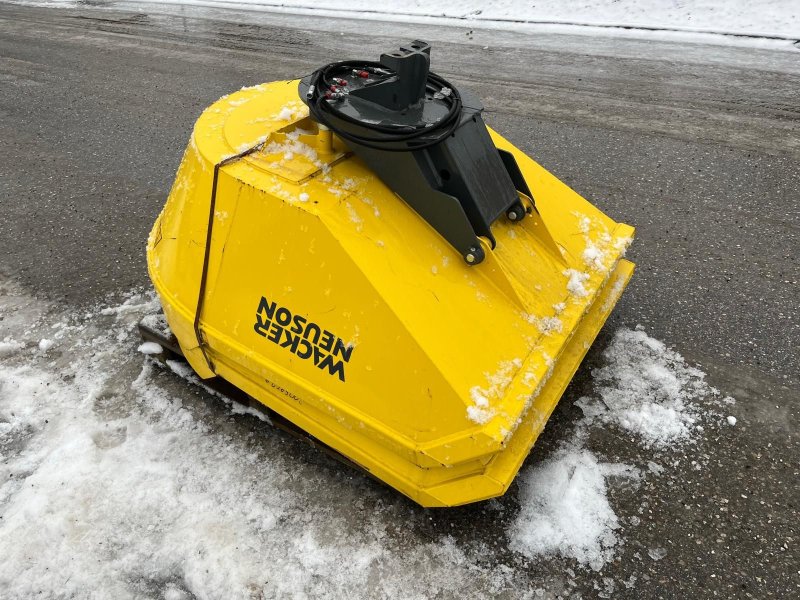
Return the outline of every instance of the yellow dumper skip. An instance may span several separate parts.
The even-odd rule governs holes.
[[[512,153],[535,196],[536,209],[520,223],[495,222],[496,248],[481,240],[487,258],[477,266],[468,266],[461,255],[353,155],[339,138],[312,121],[298,95],[296,81],[266,84],[244,89],[216,102],[198,119],[169,198],[148,240],[148,268],[170,326],[191,366],[201,378],[220,376],[423,506],[455,506],[501,495],[508,488],[564,390],[630,278],[634,265],[622,257],[634,234],[630,226],[613,221],[492,130],[494,145]]]

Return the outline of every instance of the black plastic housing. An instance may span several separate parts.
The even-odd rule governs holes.
[[[472,264],[479,264],[486,257],[477,237],[484,237],[495,247],[491,224],[504,215],[513,221],[521,220],[526,210],[519,193],[532,200],[531,193],[513,156],[495,147],[481,116],[483,107],[479,100],[467,91],[432,85],[429,75],[430,46],[424,42],[416,41],[398,51],[382,55],[379,68],[368,62],[370,76],[365,79],[357,68],[335,75],[348,83],[338,88],[346,91],[335,98],[321,99],[315,96],[325,90],[309,90],[312,75],[303,79],[299,87],[300,97],[310,103],[316,100],[331,103],[331,110],[325,112],[326,126],[347,136],[346,143],[358,157]],[[405,128],[410,131],[427,127],[431,134],[409,141],[398,141],[387,135],[383,148],[376,140],[375,125]],[[457,125],[448,129],[449,134],[431,144],[431,140],[442,133],[435,127],[439,120],[444,121],[454,93],[461,99]],[[370,144],[357,142],[361,135],[371,140]]]

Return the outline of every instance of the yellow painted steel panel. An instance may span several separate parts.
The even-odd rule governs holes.
[[[502,494],[507,488],[630,277],[634,266],[622,257],[633,236],[633,228],[616,223],[492,130],[494,144],[514,155],[535,198],[536,211],[515,225],[502,219],[493,225],[497,248],[485,244],[486,261],[471,268],[443,238],[375,176],[329,131],[319,130],[297,95],[297,81],[263,84],[231,94],[208,108],[197,122],[171,192],[148,242],[148,268],[168,321],[193,369],[202,377],[221,376],[424,506],[454,506]],[[197,338],[195,322],[206,250],[208,259]]]

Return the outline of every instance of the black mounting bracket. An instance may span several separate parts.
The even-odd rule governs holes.
[[[354,88],[351,92],[353,96],[372,102],[390,110],[400,111],[420,102],[424,99],[430,64],[430,45],[421,41],[413,41],[408,48],[402,47],[397,51],[381,54],[380,63],[386,67],[392,74],[369,85]]]
[[[407,126],[410,131],[424,127],[442,117],[452,105],[451,93],[461,99],[457,125],[445,137],[433,144],[406,143],[398,150],[398,141],[385,151],[374,143],[360,144],[355,138],[345,141],[356,155],[457,250],[468,264],[476,265],[486,257],[479,238],[486,238],[493,248],[497,245],[490,226],[501,216],[513,222],[520,221],[534,206],[524,204],[520,197],[534,198],[512,154],[496,148],[482,118],[483,106],[477,98],[464,89],[456,90],[434,83],[429,75],[430,47],[426,42],[414,41],[409,46],[381,56],[379,68],[372,66],[366,79],[355,70],[342,72],[348,93],[329,100],[346,119],[337,117],[335,110],[328,116],[330,128],[355,136],[363,131],[375,132],[368,128],[376,123]],[[310,76],[300,82],[300,97],[309,102]]]

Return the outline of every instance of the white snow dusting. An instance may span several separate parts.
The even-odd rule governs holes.
[[[564,275],[568,277],[567,288],[568,292],[573,296],[579,298],[587,296],[589,293],[584,285],[591,275],[574,269],[568,269],[563,272]]]
[[[489,402],[483,390],[480,387],[476,386],[470,390],[470,394],[473,404],[467,407],[467,415],[470,420],[478,424],[485,424],[495,415],[494,411],[489,408]]]
[[[488,384],[486,388],[479,386],[473,386],[470,390],[470,394],[473,404],[467,407],[467,418],[478,424],[486,424],[496,413],[495,409],[490,406],[491,400],[500,399],[516,373],[522,366],[521,359],[516,358],[511,360],[503,361],[499,364],[498,369],[495,373],[485,373],[484,376]]]

